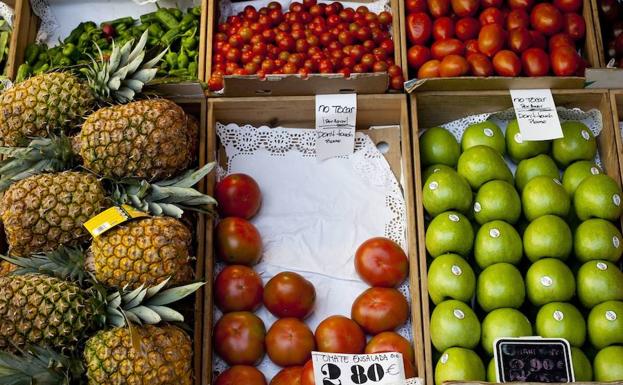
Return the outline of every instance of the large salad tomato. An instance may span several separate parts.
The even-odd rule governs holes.
[[[262,247],[262,243],[260,235],[256,228],[249,222],[243,219],[235,217],[229,217],[220,221],[216,227],[215,232],[215,245],[217,257],[222,261],[231,264],[238,264],[250,266],[257,264],[261,257]]]
[[[239,173],[229,175],[217,183],[215,189],[215,198],[218,203],[218,210],[222,217],[226,217],[233,216],[248,219],[252,218],[259,210],[261,203],[261,193],[257,182],[248,175]]]
[[[229,365],[257,365],[261,360],[265,353],[265,327],[261,319],[252,313],[248,312],[232,312],[224,315],[218,320],[214,328],[214,348],[218,355]]]
[[[313,311],[316,295],[315,289],[312,283],[307,280],[299,274],[292,272],[282,272],[270,279],[265,286],[263,298],[264,304],[269,311],[278,318],[293,317],[303,319],[307,318]]]
[[[394,287],[401,283],[407,276],[409,269],[409,264],[407,256],[400,246],[395,242],[387,238],[381,237],[376,237],[368,240],[362,243],[357,250],[355,254],[355,268],[362,280],[372,286],[387,287]]]
[[[365,331],[369,334],[375,335],[385,331],[391,331],[395,329],[406,322],[409,316],[409,306],[407,301],[403,294],[396,289],[388,288],[373,287],[368,289],[358,296],[353,303],[351,311],[351,318]]]
[[[275,364],[284,367],[302,365],[310,358],[312,352],[315,348],[315,342],[314,335],[305,323],[296,318],[283,318],[276,321],[270,328],[266,336],[266,350],[269,357]]]
[[[215,302],[218,308],[225,313],[236,311],[255,311],[261,306],[263,295],[263,284],[260,276],[252,269],[243,265],[233,265],[225,267],[217,276],[214,285],[214,292]]]
[[[234,365],[223,372],[215,379],[214,385],[239,385],[243,384],[248,385],[268,385],[264,376],[259,370],[252,366],[238,365]]]
[[[315,332],[316,344],[318,351],[332,353],[355,354],[359,354],[363,352],[366,344],[366,339],[364,333],[358,324],[347,317],[337,315],[328,317],[319,324]]]

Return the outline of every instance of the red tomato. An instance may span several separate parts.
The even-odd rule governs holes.
[[[216,245],[216,251],[217,255],[220,260],[229,264],[238,264],[250,266],[257,264],[261,258],[262,244],[261,238],[256,228],[249,222],[243,219],[234,217],[229,217],[220,221],[216,227],[215,231]]]
[[[431,48],[431,51],[433,58],[440,60],[446,56],[452,54],[459,55],[463,55],[465,51],[465,46],[460,40],[456,39],[446,39],[444,40],[439,40],[434,43]]]
[[[501,76],[513,77],[518,76],[521,72],[521,62],[518,56],[513,52],[509,50],[500,50],[494,57],[492,61],[494,69],[497,74]]]
[[[530,48],[523,52],[521,58],[523,71],[526,76],[534,77],[537,76],[545,76],[549,73],[550,63],[549,56],[543,49],[537,48]]]
[[[261,203],[261,193],[258,185],[253,178],[245,174],[238,173],[229,175],[215,185],[215,198],[218,202],[219,213],[225,217],[230,216],[234,216],[246,219],[252,218],[259,210]]]
[[[563,47],[563,46],[572,48],[576,48],[573,39],[566,33],[558,33],[550,38],[549,43],[549,48],[550,52],[559,47]]]
[[[232,312],[224,315],[219,319],[214,327],[214,348],[218,355],[229,365],[256,365],[260,362],[264,355],[265,328],[262,320],[252,313],[248,312]]]
[[[390,66],[388,69],[388,74],[390,77],[394,77],[402,75],[402,68],[401,70],[400,66],[394,65],[390,65]]]
[[[616,56],[623,56],[623,34],[620,34],[614,41],[614,48]]]
[[[529,48],[532,44],[532,36],[527,28],[521,27],[509,31],[508,38],[508,47],[515,52],[520,53],[524,51]]]
[[[491,62],[489,58],[483,54],[479,53],[472,53],[467,56],[467,60],[470,67],[470,71],[472,75],[477,76],[485,77],[493,75],[493,67]]]
[[[545,50],[547,47],[547,41],[545,37],[541,32],[533,30],[529,30],[532,38],[532,47],[535,48],[540,48]]]
[[[579,11],[582,5],[582,0],[554,0],[553,3],[557,8],[563,12],[567,13],[568,12],[575,12]]]
[[[327,318],[320,323],[315,332],[316,345],[319,352],[351,354],[359,354],[364,351],[366,340],[364,333],[357,323],[347,317],[336,315]]]
[[[478,47],[480,52],[490,57],[494,56],[494,55],[504,47],[505,39],[505,32],[500,25],[496,24],[490,24],[482,27],[479,34],[478,41]]]
[[[467,61],[464,57],[457,55],[449,55],[444,57],[440,64],[439,68],[439,72],[441,77],[456,77],[464,75],[469,71],[469,65]]]
[[[568,13],[563,16],[564,22],[564,31],[575,40],[579,40],[584,38],[586,31],[586,25],[584,19],[581,15],[574,13]]]
[[[378,16],[378,20],[381,25],[387,25],[385,26],[391,25],[393,19],[392,14],[386,11],[382,11]]]
[[[389,288],[374,287],[368,289],[358,296],[353,303],[351,311],[351,317],[366,333],[374,335],[386,331],[391,331],[395,329],[406,322],[409,316],[409,306],[407,301],[403,295],[397,289]]]
[[[580,66],[580,58],[574,48],[563,46],[556,48],[550,52],[550,60],[552,69],[555,75],[560,76],[573,76]]]
[[[457,38],[463,41],[465,41],[476,38],[480,29],[480,23],[477,19],[470,17],[465,17],[457,21],[455,28],[455,33]]]
[[[471,54],[472,53],[480,53],[478,46],[478,41],[474,39],[472,39],[465,42],[466,54],[467,55]]]
[[[311,357],[311,353],[315,348],[315,342],[313,334],[306,324],[296,318],[283,318],[276,321],[271,327],[266,335],[266,350],[269,357],[274,363],[282,367],[302,365]]]
[[[432,22],[429,16],[426,13],[420,12],[418,13],[409,14],[406,21],[407,27],[407,35],[409,40],[411,44],[426,44],[430,37],[432,33]]]
[[[390,79],[390,88],[394,90],[402,90],[404,87],[404,77],[401,75],[397,75],[399,76],[395,76]]]
[[[307,361],[303,367],[303,370],[301,376],[301,385],[315,385],[314,373],[313,368],[313,362],[311,359]]]
[[[433,18],[437,18],[448,15],[450,10],[450,6],[451,0],[427,0],[428,9]]]
[[[531,20],[531,24],[533,28],[546,35],[549,36],[553,35],[558,32],[563,28],[563,19],[562,15],[558,9],[549,3],[539,3],[533,8],[530,16]]]
[[[208,82],[208,87],[210,91],[218,91],[224,88],[223,76],[211,76]]]
[[[413,347],[411,343],[403,337],[394,332],[383,332],[371,338],[365,348],[365,354],[370,354],[392,352],[402,353],[405,370],[410,366],[412,370],[415,359]],[[406,378],[410,378],[415,376],[415,372],[412,376],[407,375]]]
[[[426,0],[406,0],[405,2],[408,13],[425,12],[427,9],[427,5]]]
[[[527,11],[531,8],[534,3],[534,0],[509,0],[509,5],[511,9],[526,9]]]
[[[528,28],[530,24],[530,18],[527,12],[523,9],[515,9],[510,11],[507,17],[506,22],[506,29],[510,31],[515,28],[523,27],[524,28]]]
[[[451,5],[454,12],[458,17],[464,17],[473,16],[477,12],[480,5],[480,0],[451,0]]]
[[[418,71],[417,76],[419,78],[432,78],[439,77],[439,69],[440,61],[435,59],[428,61],[422,65]]]
[[[501,26],[504,24],[504,16],[501,10],[497,8],[488,8],[483,10],[480,14],[479,19],[481,25],[484,26],[490,24],[497,24]]]
[[[263,284],[259,275],[252,269],[246,266],[240,265],[228,266],[219,273],[214,284],[215,301],[218,308],[225,313],[235,311],[254,311],[258,309],[262,303],[263,291]]]
[[[281,370],[275,377],[271,380],[270,385],[301,385],[301,375],[303,370],[303,366],[293,366]]]
[[[259,370],[252,366],[234,365],[223,372],[215,379],[214,385],[238,385],[242,384],[249,385],[268,385],[264,376]]]
[[[420,68],[425,62],[429,60],[431,56],[429,48],[421,45],[414,45],[409,48],[407,55],[407,60],[410,68],[416,70]]]
[[[454,24],[453,20],[449,17],[442,17],[435,20],[433,24],[432,31],[433,36],[435,40],[448,39],[454,37]]]
[[[481,0],[481,4],[480,4],[482,8],[486,8],[491,7],[501,8],[503,4],[503,0]]]
[[[316,295],[314,287],[311,283],[300,275],[293,272],[282,272],[271,278],[265,286],[263,298],[265,307],[274,315],[279,318],[292,317],[303,319],[309,316],[313,311]]]

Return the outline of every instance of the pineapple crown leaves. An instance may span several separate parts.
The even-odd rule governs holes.
[[[0,255],[1,258],[19,267],[11,272],[12,275],[41,274],[57,277],[58,278],[77,282],[82,285],[88,274],[84,269],[85,257],[84,250],[62,246],[52,252],[36,253],[28,257],[9,257]]]
[[[21,354],[15,354],[3,351],[0,351],[0,383],[4,385],[69,385],[72,378],[79,378],[84,371],[81,361],[58,353],[52,350],[33,345],[30,345],[19,351]]]
[[[190,170],[178,177],[158,182],[150,183],[144,180],[139,181],[128,179],[113,183],[111,198],[117,204],[128,204],[139,210],[158,216],[163,215],[180,218],[185,210],[189,210],[207,214],[214,214],[213,206],[217,204],[216,200],[212,197],[202,193],[192,187],[212,171],[217,163],[212,162],[195,171]]]

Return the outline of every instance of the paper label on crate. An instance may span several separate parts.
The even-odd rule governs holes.
[[[115,206],[105,210],[86,221],[83,225],[91,235],[95,238],[118,225],[127,221],[137,218],[150,216],[147,213],[137,210],[128,205],[124,205],[120,206]]]
[[[354,150],[357,106],[357,98],[356,94],[333,94],[329,95],[316,95],[316,130],[317,134],[316,149],[316,155],[319,160],[328,159],[334,157],[353,154]]]
[[[536,141],[556,139],[564,137],[552,94],[550,89],[527,89],[525,90],[510,90],[512,100],[518,123],[522,141]]]
[[[406,382],[402,354],[396,352],[372,354],[340,354],[316,352],[312,352],[312,358],[315,383],[326,385],[404,385]]]

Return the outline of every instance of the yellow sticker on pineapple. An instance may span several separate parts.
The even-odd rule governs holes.
[[[135,218],[146,217],[150,216],[147,213],[137,210],[128,205],[124,205],[120,206],[115,206],[105,210],[88,220],[83,225],[92,236],[96,237],[120,224]]]

